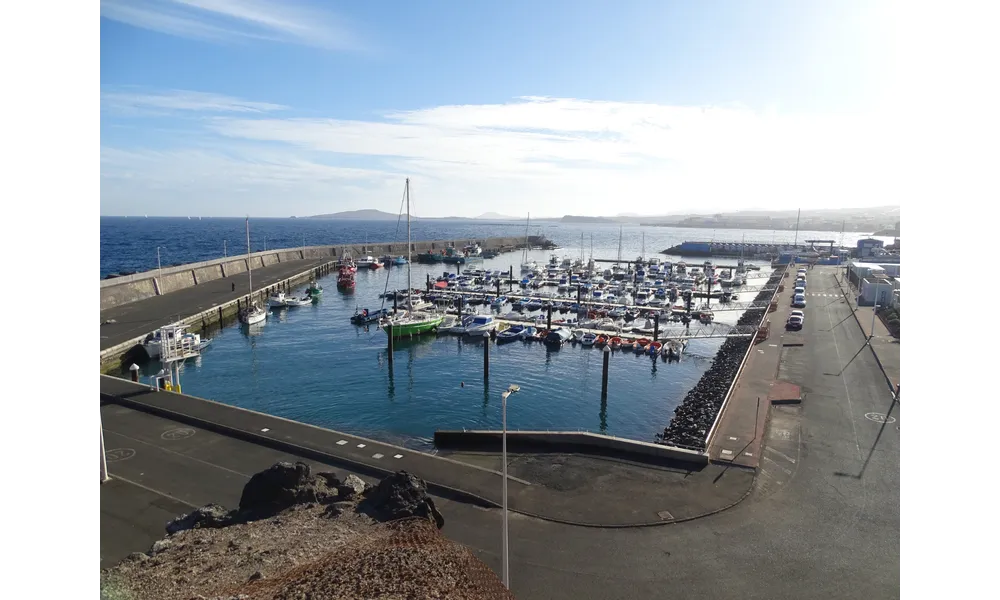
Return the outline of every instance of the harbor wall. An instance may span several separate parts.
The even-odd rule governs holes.
[[[252,299],[248,294],[234,300],[191,314],[177,321],[188,326],[190,331],[203,333],[211,327],[220,327],[236,319],[239,311],[249,300],[254,300],[263,305],[271,293],[280,290],[286,291],[296,285],[317,279],[334,271],[335,263],[332,261],[321,265],[306,269],[286,279],[256,290]],[[146,332],[131,339],[100,351],[100,373],[108,373],[137,360],[142,360],[145,351],[140,344],[143,339],[150,332]],[[146,280],[141,280],[134,285],[153,285]],[[236,262],[245,268],[245,260]],[[135,356],[136,351],[143,356]]]
[[[512,451],[522,451],[539,450],[551,452],[563,451],[602,455],[619,458],[627,458],[649,462],[681,462],[705,465],[709,462],[707,453],[689,449],[620,438],[596,433],[577,431],[507,431],[507,448]],[[456,430],[437,430],[434,435],[435,446],[440,448],[499,451],[502,444],[502,432],[485,430],[460,431]]]
[[[183,289],[206,282],[238,274],[247,271],[247,256],[227,257],[115,277],[101,280],[101,311],[110,308]],[[369,254],[378,257],[386,255],[400,255],[406,253],[406,243],[377,243],[304,247],[296,249],[279,249],[257,252],[250,256],[253,268],[299,260],[328,258],[334,260],[348,254],[355,257]],[[502,237],[498,238],[428,241],[412,242],[412,253],[432,251],[478,243],[486,250],[505,249],[511,250],[524,244],[524,238]],[[531,236],[528,242],[534,245],[545,241],[543,236]]]

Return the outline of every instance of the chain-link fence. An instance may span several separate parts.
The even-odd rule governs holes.
[[[245,594],[249,599],[290,600],[294,598],[329,599],[390,599],[449,598],[475,600],[506,600],[514,598],[494,572],[468,549],[444,537],[431,522],[425,519],[413,518],[379,525],[363,536],[314,561],[268,578],[252,581],[229,592],[234,596]]]

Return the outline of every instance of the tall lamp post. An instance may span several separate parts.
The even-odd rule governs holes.
[[[504,586],[509,590],[508,529],[508,506],[507,483],[506,422],[506,403],[507,399],[510,395],[519,391],[519,385],[511,384],[506,391],[502,393],[502,479],[503,477],[502,490],[503,529],[502,538],[502,578]]]
[[[162,279],[161,258],[160,257],[160,246],[157,246],[156,250],[157,252],[158,275],[159,278]]]

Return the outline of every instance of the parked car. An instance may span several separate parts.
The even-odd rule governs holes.
[[[793,310],[790,312],[790,316],[798,316],[803,318],[804,320],[804,312],[801,310]]]
[[[806,300],[804,294],[796,294],[792,302],[791,306],[795,308],[805,308],[806,304]]]
[[[805,291],[805,287],[795,287],[792,294],[793,297],[799,295],[804,295]]]
[[[788,318],[786,325],[786,329],[791,330],[801,330],[803,326],[804,322],[804,317],[799,315],[793,315]]]

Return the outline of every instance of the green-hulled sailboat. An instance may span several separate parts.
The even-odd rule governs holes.
[[[410,214],[409,177],[405,182],[404,195],[406,200],[407,218],[407,310],[383,320],[383,329],[394,338],[412,336],[435,332],[442,323],[444,319],[443,315],[413,311],[412,306],[411,266],[412,260],[411,252],[412,248],[410,225]]]

